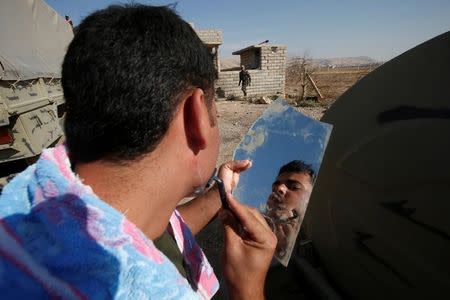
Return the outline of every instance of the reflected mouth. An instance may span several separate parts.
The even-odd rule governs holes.
[[[276,193],[271,193],[269,197],[268,206],[268,210],[279,211],[281,211],[286,210],[287,206],[286,206],[284,197]]]
[[[288,209],[288,206],[286,204],[286,200],[283,195],[276,193],[272,192],[269,197],[267,204],[267,213],[271,218],[275,218],[277,223],[282,223],[297,219],[299,216],[298,212],[294,209]]]
[[[273,232],[275,232],[275,230],[276,226],[289,223],[291,222],[295,222],[295,220],[299,218],[299,215],[296,210],[292,209],[294,210],[289,211],[289,214],[281,215],[276,215],[270,214],[270,211],[268,211],[268,214],[263,215]]]

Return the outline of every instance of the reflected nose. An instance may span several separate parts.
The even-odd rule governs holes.
[[[279,184],[274,186],[274,192],[275,192],[280,195],[283,195],[283,197],[286,193],[287,188],[285,184]]]

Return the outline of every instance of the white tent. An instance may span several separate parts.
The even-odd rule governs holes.
[[[68,45],[73,37],[72,27],[53,9],[41,0],[5,0],[0,2],[0,79],[5,80],[24,80],[41,77],[54,78],[60,78],[61,65]]]

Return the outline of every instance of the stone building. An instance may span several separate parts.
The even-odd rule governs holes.
[[[285,89],[286,45],[260,44],[250,46],[234,52],[231,54],[240,56],[240,66],[244,65],[248,71],[251,77],[251,85],[247,87],[247,92],[248,96],[277,95],[284,97]],[[232,96],[244,96],[239,85],[239,70],[220,70],[220,62],[219,47],[222,43],[222,32],[219,30],[196,30],[198,35],[211,51],[214,56],[214,59],[218,73],[218,79],[215,84],[217,96],[220,98]]]
[[[279,95],[284,96],[285,92],[285,68],[286,46],[282,45],[275,45],[266,44],[262,45],[255,45],[233,52],[233,55],[240,55],[240,65],[246,67],[251,77],[251,86],[246,87],[248,96],[263,95]],[[220,72],[216,84],[216,89],[223,90],[225,97],[230,95],[239,96],[244,95],[238,85],[239,81],[239,70]]]
[[[209,30],[195,30],[200,39],[201,39],[210,50],[212,55],[213,55],[217,71],[220,72],[219,46],[222,44],[222,31],[220,30],[211,29]]]

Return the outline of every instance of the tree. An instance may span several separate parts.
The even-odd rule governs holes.
[[[299,105],[305,98],[307,94],[307,90],[308,74],[311,75],[315,71],[312,62],[313,62],[312,58],[308,52],[304,52],[302,56],[296,56],[292,58],[288,63],[286,70],[286,76],[295,82],[296,85],[299,85],[299,94],[296,100],[296,105]]]

